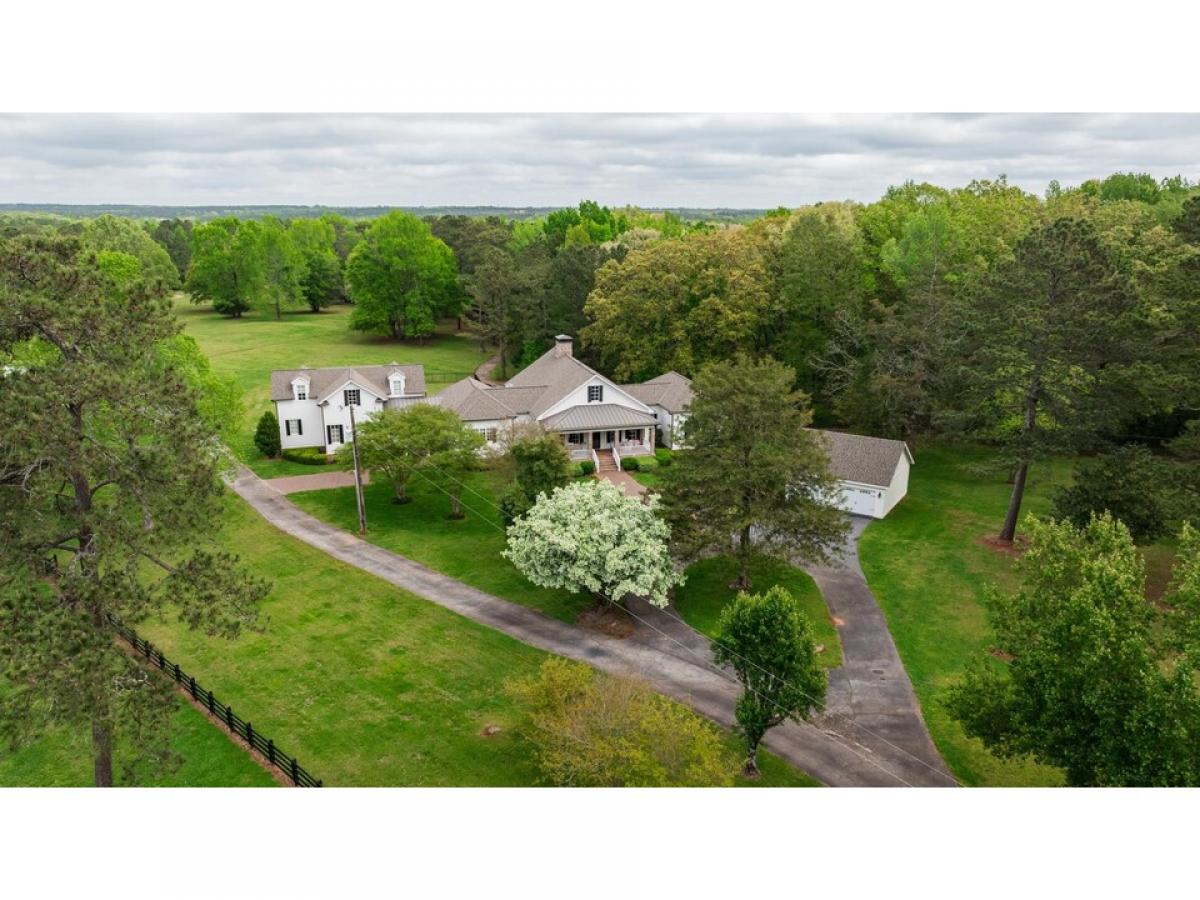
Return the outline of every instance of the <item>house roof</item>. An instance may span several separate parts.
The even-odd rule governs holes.
[[[388,377],[397,371],[405,376],[405,396],[419,396],[425,394],[425,380],[423,366],[418,364],[394,364],[374,366],[316,368],[305,368],[273,371],[271,377],[271,400],[289,400],[293,398],[292,383],[299,376],[307,377],[310,384],[310,397],[322,399],[330,392],[348,381],[352,381],[384,398],[389,397]]]
[[[913,458],[906,444],[901,441],[833,431],[817,431],[825,443],[830,460],[832,474],[838,479],[884,488],[889,485],[902,456],[907,456],[911,465]]]
[[[530,413],[534,402],[547,390],[542,386],[526,387],[489,387],[471,376],[447,386],[429,401],[453,411],[466,421],[505,419]]]
[[[571,407],[544,420],[542,424],[548,430],[561,432],[653,426],[657,423],[653,415],[616,404],[594,403]]]
[[[693,394],[690,380],[676,372],[670,371],[640,384],[628,384],[619,386],[624,390],[645,404],[659,406],[673,414],[684,411],[691,401]]]
[[[541,392],[531,404],[529,413],[535,417],[539,416],[570,392],[594,377],[604,377],[571,355],[558,354],[556,348],[552,348],[507,382],[504,388],[542,388]]]

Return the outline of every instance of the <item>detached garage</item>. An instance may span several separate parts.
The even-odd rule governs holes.
[[[900,441],[829,431],[820,431],[829,453],[832,473],[841,482],[841,491],[835,502],[838,507],[852,514],[879,519],[883,518],[907,493],[909,471],[914,459],[906,444]]]

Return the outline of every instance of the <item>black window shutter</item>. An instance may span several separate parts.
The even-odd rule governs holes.
[[[291,436],[291,420],[285,420],[285,436]]]
[[[303,436],[302,420],[298,419],[296,420],[297,434]]]

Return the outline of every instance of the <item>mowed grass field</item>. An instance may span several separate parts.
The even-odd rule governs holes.
[[[979,467],[989,460],[989,452],[980,448],[932,447],[917,450],[907,497],[885,519],[871,524],[860,539],[860,557],[868,582],[884,610],[902,658],[915,687],[935,744],[961,781],[975,785],[1055,785],[1063,783],[1059,771],[1027,761],[1002,760],[988,752],[979,741],[968,738],[942,705],[947,687],[961,675],[968,662],[985,654],[993,640],[982,602],[989,584],[1011,591],[1020,585],[1014,557],[985,544],[984,539],[998,534],[1012,489],[1002,477],[982,474]],[[1054,489],[1070,482],[1073,462],[1059,460],[1032,466],[1022,513],[1049,514]],[[1170,544],[1157,544],[1143,549],[1151,589],[1166,579],[1172,556]]]
[[[143,771],[134,783],[144,786],[199,787],[243,787],[276,786],[277,782],[242,749],[181,698],[172,726],[171,747],[184,760],[177,770],[167,775],[154,777]],[[0,786],[85,787],[93,784],[90,732],[87,728],[72,731],[58,726],[37,740],[15,751],[0,748]],[[121,765],[130,759],[130,753],[118,744],[115,755],[114,778],[118,785],[128,784]]]
[[[232,377],[242,394],[245,414],[230,443],[237,456],[263,477],[311,473],[320,469],[284,461],[263,459],[253,445],[254,428],[261,414],[273,408],[269,398],[270,371],[277,369],[384,364],[394,362],[425,365],[428,392],[434,393],[449,382],[466,376],[487,358],[474,337],[453,333],[453,322],[440,326],[435,335],[423,341],[398,341],[349,329],[350,305],[337,305],[316,314],[307,311],[285,313],[280,321],[262,312],[248,312],[239,320],[214,314],[208,305],[192,305],[183,294],[176,295],[175,310],[187,333],[195,339],[217,373]]]

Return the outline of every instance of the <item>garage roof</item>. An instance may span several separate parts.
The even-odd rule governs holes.
[[[830,458],[832,474],[838,479],[884,488],[889,485],[902,456],[907,456],[910,465],[914,459],[906,444],[902,441],[831,431],[817,431],[823,439]]]

